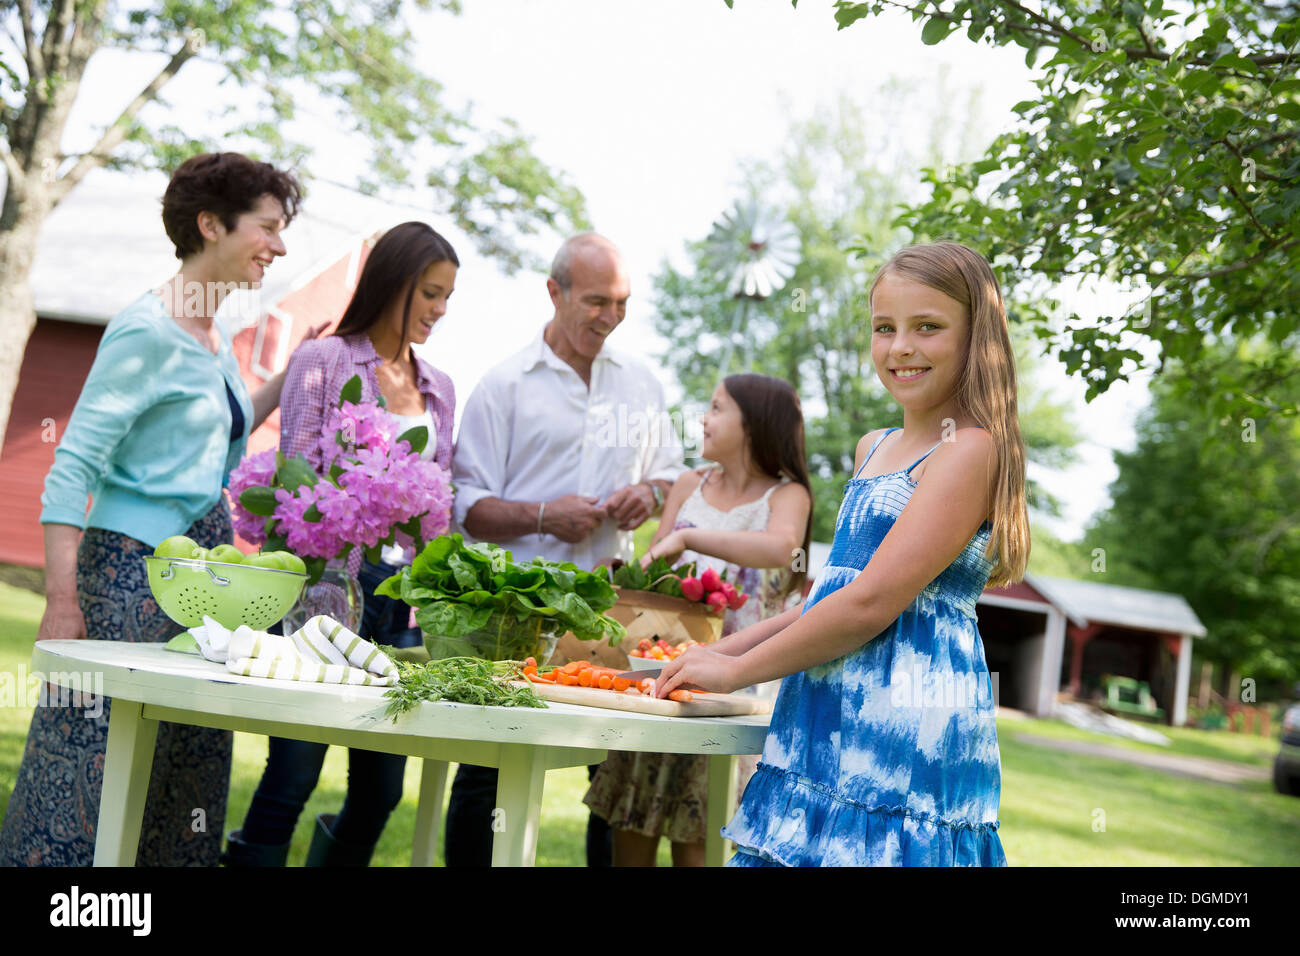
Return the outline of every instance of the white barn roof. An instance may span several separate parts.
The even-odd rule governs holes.
[[[160,173],[131,173],[97,170],[90,173],[52,212],[41,231],[30,280],[38,316],[106,325],[110,318],[142,293],[173,275],[179,263],[161,225],[161,199],[168,178]],[[264,304],[273,304],[339,258],[358,235],[366,235],[408,219],[423,217],[419,209],[384,202],[328,183],[312,181],[300,214],[283,234],[288,253],[269,268],[259,297]],[[233,295],[230,309],[238,312],[241,304]]]
[[[1080,627],[1093,623],[1107,624],[1203,637],[1208,632],[1182,595],[1096,582],[1075,580],[1027,574],[1024,580]]]
[[[1077,626],[1084,627],[1092,623],[1105,624],[1203,637],[1208,632],[1188,603],[1181,595],[1104,583],[1026,574],[1025,581]],[[830,544],[815,541],[810,544],[808,576],[812,580],[820,573],[826,562],[830,549]]]

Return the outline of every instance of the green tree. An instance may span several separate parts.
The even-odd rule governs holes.
[[[902,197],[903,170],[916,168],[907,154],[880,149],[881,123],[846,99],[836,106],[792,127],[783,155],[774,163],[750,163],[745,176],[751,194],[780,209],[799,232],[802,259],[785,288],[764,302],[750,304],[732,345],[752,370],[784,378],[796,387],[804,407],[808,458],[815,496],[814,539],[831,540],[837,500],[852,469],[856,443],[865,432],[901,422],[901,412],[874,374],[866,296],[874,266],[906,242],[906,233],[889,223]],[[682,271],[665,262],[653,281],[657,329],[670,343],[664,358],[691,401],[704,402],[717,384],[720,357],[732,335],[736,304],[726,296],[726,278],[710,267],[705,241],[688,243],[689,270]],[[1030,459],[1053,468],[1068,465],[1079,438],[1065,408],[1048,397],[1034,382],[1036,339],[1012,324],[1021,382],[1020,401],[1021,422]],[[1033,482],[1030,501],[1045,514],[1059,514],[1059,503]],[[862,262],[850,249],[856,241],[872,251]],[[897,87],[877,102],[908,95]],[[938,116],[935,126],[947,126],[947,118]]]
[[[1032,574],[1039,574],[1054,577],[1087,580],[1091,579],[1090,558],[1081,541],[1066,541],[1059,538],[1040,522],[1031,521],[1030,528],[1032,546],[1027,571]]]
[[[0,439],[7,423],[22,357],[36,320],[28,278],[42,224],[59,202],[95,167],[130,165],[169,170],[194,152],[231,147],[277,162],[302,162],[310,150],[284,133],[303,101],[322,101],[336,114],[329,135],[354,134],[369,147],[368,172],[357,184],[367,191],[422,183],[438,193],[450,217],[509,272],[531,262],[519,240],[546,226],[564,232],[587,225],[582,194],[533,155],[528,138],[509,120],[491,130],[446,103],[441,85],[416,67],[412,36],[403,16],[409,8],[458,13],[458,0],[279,0],[154,0],[148,3],[95,0],[0,0],[0,158],[6,171],[0,235]],[[169,55],[166,64],[104,128],[92,149],[74,156],[62,153],[65,127],[89,61],[99,50],[114,47]],[[166,104],[162,93],[191,60],[216,64],[243,94],[257,94],[255,107],[241,101],[210,136],[192,126],[201,112],[192,104]],[[141,118],[152,103],[168,107],[161,120],[147,125]]]
[[[1280,385],[1300,374],[1300,141],[1300,6],[1294,0],[1273,4],[1249,0],[1138,0],[1101,4],[1085,0],[1045,0],[1030,6],[1016,0],[836,0],[835,17],[841,29],[888,9],[904,10],[921,23],[921,42],[935,44],[959,29],[972,41],[1024,48],[1028,65],[1039,67],[1038,96],[1015,105],[1019,128],[994,140],[983,159],[924,172],[932,194],[899,218],[919,237],[954,237],[1008,262],[1007,278],[1014,291],[1037,280],[1095,276],[1131,283],[1147,300],[1130,313],[1085,322],[1067,302],[1065,329],[1053,330],[1048,309],[1022,308],[1068,369],[1085,379],[1090,399],[1146,362],[1125,332],[1159,342],[1158,368],[1171,359],[1183,364],[1179,383],[1223,420],[1296,410],[1274,397]],[[1213,338],[1226,332],[1243,338],[1259,332],[1281,347],[1227,366],[1212,359]]]
[[[1300,421],[1278,415],[1264,422],[1247,419],[1225,426],[1179,384],[1184,369],[1174,364],[1154,387],[1152,404],[1138,422],[1136,450],[1115,456],[1120,474],[1111,487],[1112,506],[1095,520],[1085,535],[1086,548],[1104,548],[1107,580],[1185,595],[1209,633],[1195,643],[1198,655],[1223,667],[1260,680],[1300,680]],[[1230,373],[1267,361],[1274,346],[1258,342],[1211,347],[1210,356]],[[1293,381],[1281,397],[1292,402],[1300,400],[1300,387]]]

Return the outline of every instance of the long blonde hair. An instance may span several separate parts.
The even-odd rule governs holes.
[[[1019,426],[1016,372],[1003,299],[995,275],[984,257],[958,242],[942,241],[903,248],[879,269],[870,286],[868,302],[880,280],[890,273],[933,288],[964,306],[969,319],[970,333],[965,365],[956,390],[960,408],[986,429],[996,444],[997,462],[994,474],[990,475],[992,533],[984,556],[995,563],[987,587],[998,587],[1022,580],[1028,560],[1030,540],[1026,502],[1026,452]]]

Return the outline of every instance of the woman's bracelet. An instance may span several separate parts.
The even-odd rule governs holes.
[[[545,503],[544,501],[539,503],[538,516],[537,521],[536,532],[540,537],[543,533],[542,528]]]

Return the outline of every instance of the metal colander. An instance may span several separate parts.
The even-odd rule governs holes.
[[[242,624],[261,631],[278,622],[296,601],[307,579],[307,574],[269,568],[208,561],[145,556],[151,590],[161,609],[175,622],[187,628],[202,624],[205,614],[232,631]]]

